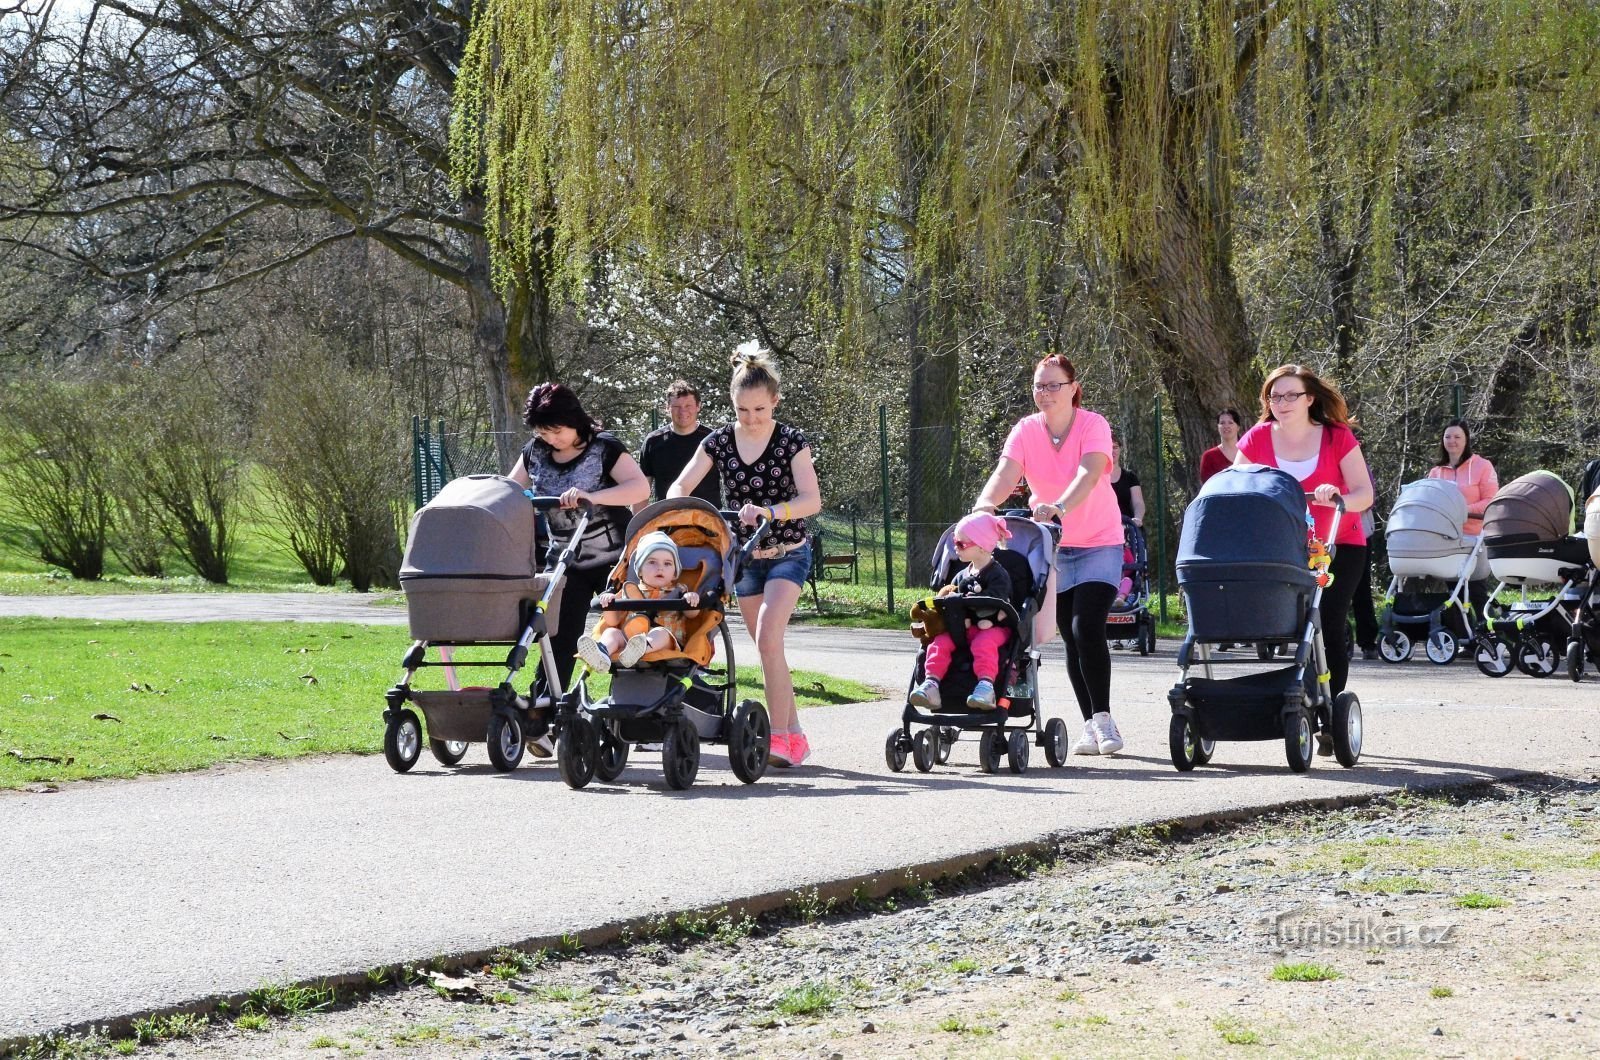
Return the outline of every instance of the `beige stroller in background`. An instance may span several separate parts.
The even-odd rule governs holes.
[[[386,694],[384,754],[392,769],[405,773],[418,762],[424,737],[433,756],[447,767],[460,764],[470,743],[485,742],[494,768],[509,772],[521,762],[528,740],[546,732],[549,721],[534,715],[528,697],[518,694],[513,685],[533,646],[538,644],[547,688],[561,687],[551,652],[542,650],[554,634],[565,571],[593,513],[585,501],[573,535],[549,571],[541,572],[537,511],[557,507],[557,497],[534,497],[511,479],[496,475],[473,475],[453,480],[413,517],[400,576],[413,643],[403,658],[403,676]],[[504,666],[504,678],[494,686],[458,687],[453,674],[460,668]],[[411,686],[418,670],[444,667],[451,688],[422,691]],[[507,647],[504,657],[473,660],[465,657],[484,647]]]

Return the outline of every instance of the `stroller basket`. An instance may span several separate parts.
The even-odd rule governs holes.
[[[1196,724],[1202,738],[1227,741],[1245,741],[1258,739],[1263,731],[1279,730],[1288,692],[1296,689],[1295,666],[1290,666],[1228,679],[1188,678],[1183,685],[1189,704],[1196,708]]]

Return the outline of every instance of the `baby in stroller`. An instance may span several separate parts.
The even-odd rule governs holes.
[[[635,580],[626,581],[617,592],[604,592],[597,598],[603,610],[597,633],[580,637],[576,650],[578,655],[594,672],[608,672],[614,662],[620,668],[632,668],[648,653],[670,650],[681,651],[686,640],[687,620],[698,616],[699,594],[679,582],[682,571],[678,546],[666,532],[654,531],[643,535],[631,555],[630,566]],[[687,610],[644,612],[611,608],[616,600],[682,600]]]
[[[962,595],[1010,601],[1013,597],[1013,584],[1005,568],[993,559],[999,543],[1012,537],[1004,519],[985,513],[972,513],[957,523],[952,541],[958,558],[968,564],[936,596]],[[1001,610],[974,609],[967,614],[965,639],[972,656],[973,674],[978,680],[966,704],[976,710],[994,710],[997,705],[995,683],[998,678],[1001,651],[1011,634],[1010,628],[1001,624],[1009,617]],[[909,694],[912,705],[936,710],[942,706],[940,684],[949,670],[956,647],[950,632],[939,632],[928,641],[924,667],[925,679]]]

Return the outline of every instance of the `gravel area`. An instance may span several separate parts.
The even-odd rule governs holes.
[[[977,876],[922,886],[868,910],[828,910],[802,900],[786,918],[677,923],[627,945],[576,954],[507,955],[494,967],[416,979],[330,1011],[232,1022],[235,1013],[212,1014],[204,1027],[180,1017],[150,1023],[138,1055],[261,1058],[384,1055],[423,1058],[847,1057],[1207,1054],[1263,1046],[1302,1055],[1463,1056],[1594,1055],[1600,1042],[1600,988],[1590,970],[1600,965],[1600,777],[1505,785],[1458,794],[1390,797],[1338,811],[1293,812],[1176,836],[1151,828],[1069,841],[1048,864],[1014,859]],[[38,1050],[74,1056],[132,1050],[81,1040]],[[307,1001],[280,994],[260,999],[280,1009]]]

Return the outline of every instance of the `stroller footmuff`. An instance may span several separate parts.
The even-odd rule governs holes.
[[[692,610],[680,599],[617,599],[608,609],[650,615],[687,610],[681,646],[647,652],[634,667],[612,669],[609,693],[591,704],[582,678],[561,698],[556,717],[556,755],[562,778],[573,788],[583,788],[594,778],[610,783],[623,773],[632,744],[660,744],[666,786],[677,791],[692,786],[699,772],[702,743],[725,744],[732,773],[743,783],[754,783],[768,766],[771,731],[766,708],[754,700],[737,700],[736,664],[724,609],[725,597],[736,582],[741,555],[723,512],[702,500],[690,497],[658,501],[637,512],[628,525],[626,546],[609,582],[614,592],[638,580],[629,560],[643,536],[660,531],[672,539],[680,560],[679,581],[700,596]],[[711,667],[718,638],[727,664],[718,671]],[[745,550],[757,547],[768,524],[763,524]]]
[[[1363,746],[1360,700],[1349,690],[1331,698],[1319,607],[1322,589],[1318,574],[1308,566],[1306,496],[1296,478],[1276,468],[1247,465],[1226,469],[1209,479],[1185,512],[1177,560],[1178,582],[1185,599],[1189,626],[1177,657],[1182,677],[1170,692],[1169,745],[1174,766],[1184,772],[1211,760],[1218,741],[1262,741],[1283,738],[1289,768],[1302,773],[1312,764],[1314,736],[1328,743],[1342,766],[1354,766]],[[1215,666],[1256,666],[1256,660],[1238,657],[1216,660],[1210,653],[1215,644],[1249,642],[1291,645],[1293,656],[1289,665],[1227,679],[1216,677]],[[1335,538],[1344,507],[1338,505],[1329,536]]]
[[[502,772],[514,769],[522,759],[528,738],[543,735],[547,724],[512,686],[532,647],[538,644],[549,687],[556,687],[554,660],[544,648],[552,636],[566,567],[589,519],[589,509],[582,510],[576,533],[551,571],[540,573],[536,510],[556,507],[559,499],[531,497],[514,480],[496,475],[473,475],[453,480],[413,516],[400,575],[413,642],[402,660],[403,676],[386,694],[384,753],[390,766],[401,773],[413,768],[425,739],[434,757],[447,766],[459,765],[471,742],[486,742],[491,763]],[[456,669],[504,666],[505,677],[495,686],[460,687],[455,678]],[[423,690],[411,687],[418,670],[431,667],[445,668],[449,689]],[[502,658],[473,660],[456,653],[484,647],[508,649]]]
[[[1423,644],[1429,661],[1447,666],[1469,645],[1478,620],[1470,600],[1469,583],[1489,577],[1490,572],[1481,537],[1473,538],[1463,532],[1469,511],[1464,495],[1452,482],[1426,478],[1403,485],[1385,528],[1385,541],[1392,578],[1385,596],[1378,647],[1383,660],[1396,664],[1410,659],[1418,643]]]
[[[1548,677],[1565,657],[1574,680],[1581,676],[1584,660],[1593,641],[1593,618],[1600,587],[1587,539],[1575,533],[1576,502],[1571,488],[1555,473],[1541,470],[1522,476],[1503,488],[1486,508],[1483,537],[1491,570],[1498,583],[1496,595],[1508,589],[1518,590],[1519,600],[1505,608],[1492,598],[1474,642],[1475,661],[1483,674],[1500,678],[1514,667],[1531,676]],[[1552,593],[1549,597],[1532,598],[1530,594]]]
[[[1033,642],[1034,619],[1044,605],[1055,554],[1055,530],[1025,517],[1004,517],[1011,536],[1005,547],[993,552],[994,562],[1002,564],[1014,589],[1011,601],[975,596],[945,596],[921,603],[924,611],[931,609],[955,643],[950,668],[940,681],[942,708],[921,707],[912,702],[911,693],[926,677],[927,645],[919,652],[910,681],[901,725],[890,731],[885,742],[885,760],[891,771],[903,772],[909,758],[921,773],[948,761],[954,745],[965,732],[979,734],[979,767],[986,773],[998,773],[1003,762],[1012,774],[1026,771],[1033,743],[1042,746],[1050,766],[1063,766],[1069,750],[1066,725],[1059,717],[1044,723],[1037,696],[1039,653]],[[1013,632],[1000,651],[994,710],[973,709],[966,704],[977,683],[966,638],[967,618],[978,613],[996,613]],[[964,564],[956,555],[953,525],[942,534],[934,553],[930,586],[936,589],[951,583]]]

